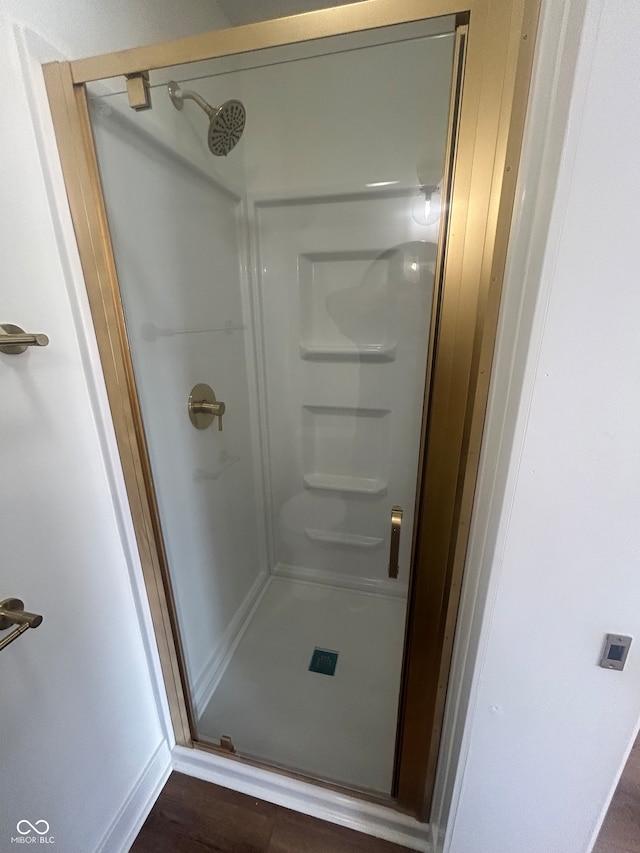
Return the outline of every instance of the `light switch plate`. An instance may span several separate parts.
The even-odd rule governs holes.
[[[619,670],[623,670],[632,640],[630,636],[611,634],[607,633],[603,653],[600,662],[600,666],[607,669]]]

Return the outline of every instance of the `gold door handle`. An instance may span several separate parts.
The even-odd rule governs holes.
[[[391,508],[391,523],[390,550],[388,572],[389,578],[397,578],[399,569],[399,559],[400,537],[402,524],[403,512],[402,507],[396,505]]]
[[[0,643],[0,650],[2,650],[16,639],[29,628],[37,628],[43,620],[41,615],[24,611],[24,604],[20,599],[14,598],[8,598],[0,602],[0,630],[5,630],[14,624],[18,626],[7,636]]]
[[[8,354],[19,354],[25,352],[29,346],[45,347],[49,344],[49,338],[44,334],[28,334],[20,327],[14,324],[0,324],[0,352]]]

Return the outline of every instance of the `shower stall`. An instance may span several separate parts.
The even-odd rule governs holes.
[[[104,362],[118,350],[117,363],[105,366],[118,438],[136,453],[121,452],[152,603],[157,597],[158,633],[169,634],[164,677],[174,683],[177,739],[386,802],[399,799],[423,700],[414,697],[415,685],[429,680],[435,728],[443,699],[440,666],[450,650],[452,618],[473,488],[473,466],[467,461],[482,424],[472,418],[482,368],[477,326],[485,298],[453,258],[451,246],[467,231],[473,150],[461,124],[469,18],[463,14],[406,15],[382,0],[373,0],[350,27],[327,29],[328,13],[306,15],[306,37],[259,40],[259,26],[242,28],[252,49],[221,49],[195,61],[154,61],[151,72],[94,73],[84,78],[77,128],[97,198],[92,229],[108,236],[102,279],[91,300]],[[63,72],[49,68],[48,83],[53,112],[64,88]],[[456,375],[461,357],[467,359],[467,377]],[[382,11],[382,21],[367,25],[368,15]],[[424,799],[426,758],[419,771]]]

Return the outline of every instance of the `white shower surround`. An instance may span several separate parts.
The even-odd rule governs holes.
[[[94,128],[136,374],[190,682],[197,714],[206,706],[270,573],[365,591],[406,596],[428,327],[417,330],[415,320],[429,317],[435,250],[426,230],[409,216],[417,184],[430,169],[434,184],[442,172],[447,122],[453,36],[440,33],[427,40],[374,46],[365,81],[353,53],[339,51],[295,64],[270,64],[188,82],[211,104],[237,97],[247,105],[247,129],[238,147],[226,158],[211,158],[206,148],[206,121],[197,108],[175,111],[162,85],[152,88],[153,111],[132,115],[123,93],[100,98],[100,84],[91,86]],[[186,416],[186,397],[195,382],[208,382],[227,407],[222,430],[194,431]],[[386,579],[390,504],[406,507],[399,580]],[[367,330],[358,327],[362,292],[374,314]],[[348,335],[322,309],[333,298]],[[428,110],[415,105],[413,79],[419,79]],[[404,283],[403,301],[387,289],[393,276]],[[280,111],[276,123],[271,112],[275,92]],[[335,282],[346,274],[351,293]],[[379,103],[388,104],[381,121]]]

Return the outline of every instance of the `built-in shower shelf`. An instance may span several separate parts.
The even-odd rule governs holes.
[[[387,480],[339,475],[317,474],[304,474],[304,482],[307,488],[345,493],[377,495],[386,493],[387,485]]]
[[[335,545],[343,547],[349,547],[366,549],[370,549],[378,547],[384,543],[384,539],[379,537],[374,537],[336,531],[305,528],[305,535],[312,541],[328,545]]]
[[[300,344],[300,351],[301,357],[306,360],[347,361],[358,361],[389,362],[395,360],[396,350],[396,344],[386,346],[378,345],[359,347],[338,347],[304,344]]]

